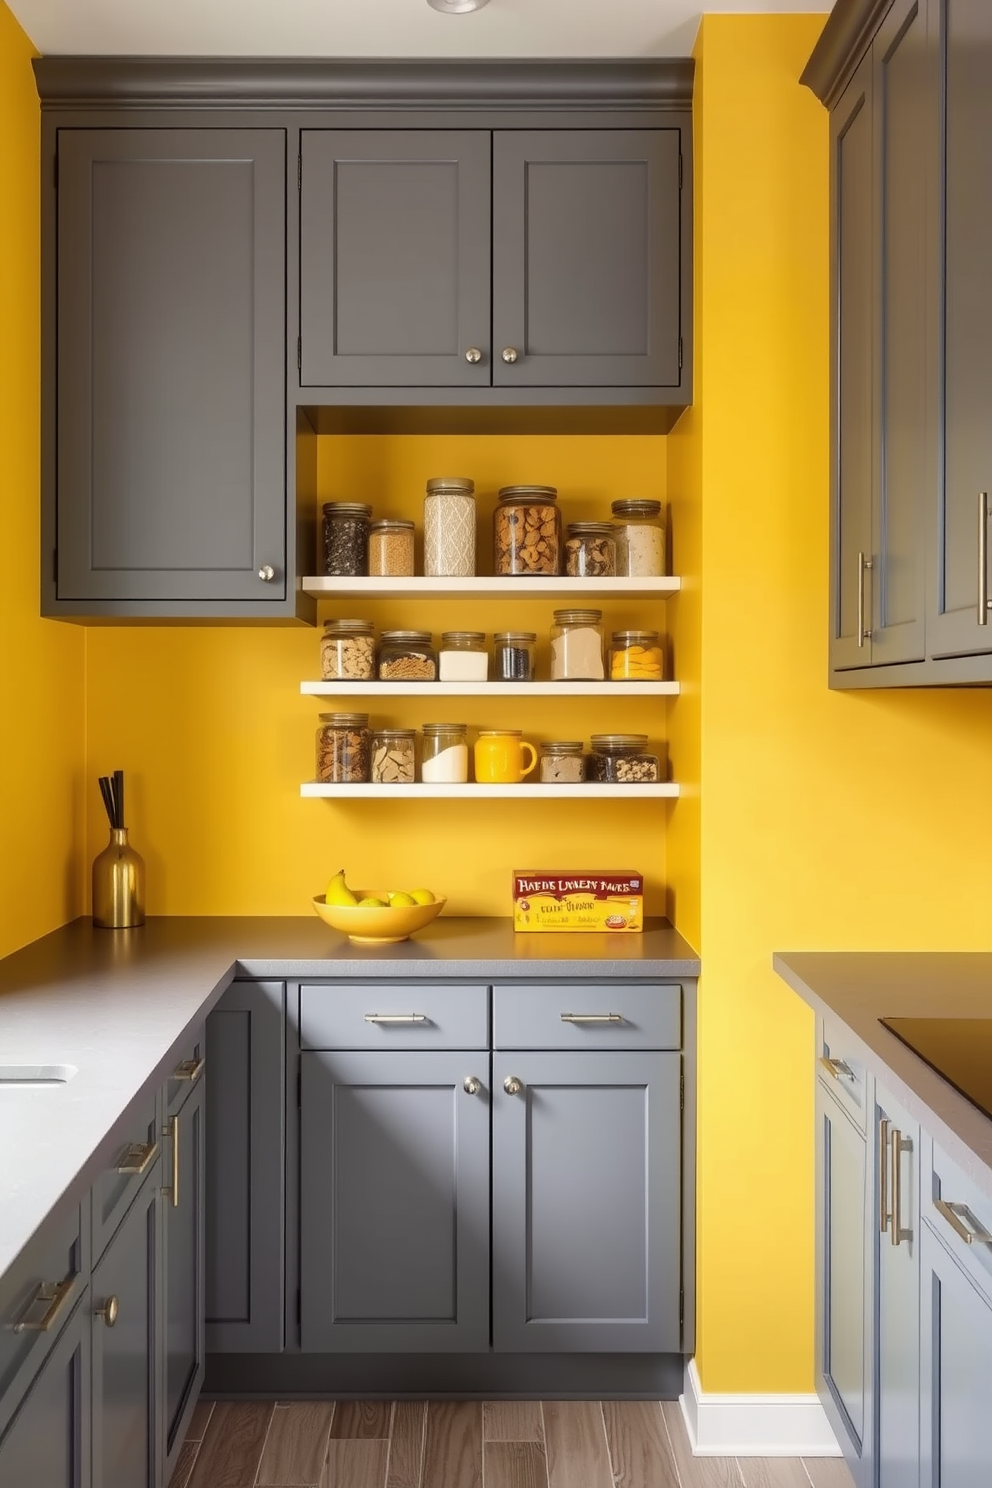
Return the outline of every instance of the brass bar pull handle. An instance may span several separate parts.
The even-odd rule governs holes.
[[[368,1013],[364,1015],[364,1021],[373,1024],[419,1024],[427,1021],[426,1015],[417,1013],[405,1014],[388,1014]]]
[[[992,1234],[977,1221],[966,1204],[947,1202],[943,1200],[934,1200],[934,1206],[965,1244],[972,1245],[978,1243],[992,1246]],[[967,1224],[962,1221],[966,1216]]]
[[[888,1119],[881,1118],[878,1125],[878,1162],[879,1184],[879,1233],[884,1234],[888,1228],[890,1216],[888,1208],[887,1179],[888,1137],[890,1124]]]
[[[858,553],[858,614],[857,618],[858,636],[858,645],[861,649],[867,640],[871,638],[872,634],[871,628],[866,628],[865,574],[873,568],[873,560],[862,551]]]
[[[819,1060],[820,1065],[835,1079],[845,1078],[853,1081],[855,1077],[852,1069],[843,1059],[821,1056]]]
[[[33,1297],[12,1329],[13,1333],[34,1332],[47,1332],[51,1330],[71,1293],[77,1277],[73,1276],[58,1283],[40,1283],[37,1288]],[[43,1303],[46,1309],[40,1318],[31,1318],[30,1313]]]
[[[116,1171],[120,1174],[141,1175],[146,1171],[157,1156],[159,1151],[159,1146],[156,1142],[147,1144],[135,1143],[130,1144],[119,1154]]]
[[[559,1019],[564,1023],[621,1023],[625,1021],[623,1015],[614,1012],[606,1013],[580,1013],[562,1012]]]
[[[901,1221],[902,1154],[912,1150],[911,1141],[903,1136],[900,1130],[893,1128],[891,1153],[892,1171],[892,1207],[891,1242],[894,1247],[898,1247],[902,1240],[911,1240],[913,1231],[902,1228]]]
[[[172,1166],[172,1179],[171,1186],[162,1188],[162,1194],[170,1199],[173,1208],[179,1208],[179,1172],[180,1150],[179,1115],[170,1118],[168,1127],[163,1128],[163,1134],[171,1137]]]
[[[977,622],[979,626],[986,626],[988,622],[989,601],[988,590],[988,523],[989,513],[987,492],[982,490],[979,494],[978,517],[978,589]]]
[[[183,1061],[175,1069],[172,1078],[176,1080],[194,1082],[203,1070],[205,1063],[205,1057]]]

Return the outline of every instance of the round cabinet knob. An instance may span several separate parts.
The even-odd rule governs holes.
[[[516,349],[511,347],[503,348],[502,354],[502,359],[505,363],[512,364],[518,360],[518,353]]]
[[[465,1078],[463,1084],[463,1088],[467,1094],[472,1095],[478,1094],[481,1088],[481,1082],[476,1076],[470,1076]]]
[[[503,1088],[508,1095],[517,1095],[522,1090],[523,1086],[521,1080],[514,1076],[510,1075],[505,1079]]]
[[[469,347],[465,353],[465,358],[468,363],[473,364],[478,364],[482,359],[482,351],[476,347]]]
[[[266,582],[271,582],[275,576],[275,570],[271,565],[265,564],[260,567],[258,571],[258,576],[261,581]]]
[[[118,1297],[111,1295],[106,1300],[103,1306],[95,1310],[95,1316],[102,1319],[108,1328],[113,1328],[117,1322],[119,1311]]]

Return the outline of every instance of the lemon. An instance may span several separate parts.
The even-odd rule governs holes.
[[[410,892],[409,898],[412,903],[419,905],[425,905],[435,903],[435,895],[429,889],[419,888]]]
[[[412,895],[404,891],[397,891],[389,893],[389,903],[391,907],[407,907],[416,905],[417,901]]]
[[[367,896],[358,901],[358,907],[371,907],[380,908],[389,907],[386,901],[380,898],[373,896]]]

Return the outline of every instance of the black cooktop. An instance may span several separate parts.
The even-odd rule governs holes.
[[[960,1093],[992,1119],[992,1018],[917,1018],[895,1017],[880,1019],[882,1023]]]

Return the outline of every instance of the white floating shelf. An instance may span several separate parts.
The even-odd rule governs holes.
[[[681,787],[676,783],[615,784],[585,783],[572,785],[562,784],[430,784],[418,783],[413,785],[331,784],[308,782],[300,786],[301,797],[308,798],[415,800],[431,798],[440,799],[560,799],[564,798],[611,799],[678,798]]]
[[[584,579],[571,577],[479,576],[464,578],[414,576],[400,578],[307,576],[302,579],[303,592],[317,598],[419,598],[432,597],[513,599],[541,596],[570,600],[577,597],[666,599],[681,590],[680,577]]]
[[[541,696],[572,697],[609,697],[618,701],[627,696],[677,696],[681,690],[678,682],[631,681],[627,682],[540,682],[524,683],[499,681],[479,682],[304,681],[300,685],[301,694],[322,697],[347,696],[364,696],[370,699],[379,696],[409,696],[414,697],[451,696],[474,697],[511,696],[518,698]]]

